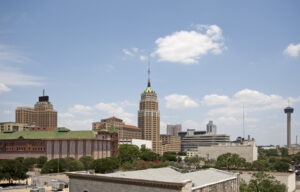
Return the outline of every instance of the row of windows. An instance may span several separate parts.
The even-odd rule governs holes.
[[[8,151],[43,151],[46,149],[43,147],[28,148],[24,147],[6,147],[5,150]]]

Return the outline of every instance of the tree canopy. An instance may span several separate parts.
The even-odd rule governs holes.
[[[121,164],[125,163],[126,162],[133,162],[137,160],[139,156],[139,152],[140,154],[139,148],[135,145],[125,144],[121,144],[123,145],[119,145],[118,152],[118,157]]]
[[[258,173],[253,173],[252,177],[248,185],[244,181],[240,186],[240,191],[243,192],[271,192],[269,191],[276,192],[285,192],[286,190],[286,186],[275,179],[274,177],[267,174],[263,172],[256,172]]]
[[[216,163],[216,167],[219,168],[233,169],[240,168],[244,167],[246,160],[243,158],[239,157],[239,155],[238,154],[226,153],[227,154],[220,155],[217,159]]]

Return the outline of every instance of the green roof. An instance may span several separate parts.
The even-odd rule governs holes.
[[[147,87],[144,92],[147,93],[154,93],[154,91],[151,87]]]
[[[87,139],[96,138],[96,132],[92,131],[70,131],[66,132],[48,131],[18,131],[20,132],[6,133],[0,133],[0,139],[17,139],[21,137],[21,138],[28,139],[76,139],[78,138],[83,139]]]

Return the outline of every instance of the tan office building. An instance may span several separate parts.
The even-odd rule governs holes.
[[[26,107],[18,107],[16,110],[16,123],[22,123],[35,126],[41,128],[38,130],[42,130],[53,131],[57,128],[57,113],[58,112],[53,109],[53,105],[49,102],[49,97],[44,95],[39,97],[39,101],[34,105],[34,108]]]
[[[168,135],[162,134],[164,135],[160,135],[160,139],[162,143],[162,152],[176,152],[176,153],[181,151],[181,141],[179,136]]]
[[[24,131],[28,131],[32,129],[33,127],[29,125],[21,123],[9,122],[1,122],[0,125],[0,132],[9,132]]]
[[[103,119],[99,122],[94,122],[92,123],[92,127],[93,131],[104,131],[117,132],[118,134],[119,140],[137,139],[141,139],[142,138],[141,133],[141,129],[135,126],[131,125],[127,125],[122,121],[124,120],[114,117],[109,117],[111,118]]]
[[[142,131],[142,139],[149,140],[153,141],[152,142],[152,150],[156,153],[157,153],[161,154],[162,152],[160,143],[160,115],[158,103],[157,96],[156,92],[151,88],[150,78],[149,77],[147,87],[141,95],[141,98],[139,106],[138,117],[138,126]],[[150,70],[149,73],[150,75]]]

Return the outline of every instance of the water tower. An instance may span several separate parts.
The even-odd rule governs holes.
[[[285,108],[284,111],[287,115],[287,147],[290,148],[291,146],[291,115],[294,111],[294,109],[293,108],[288,106],[288,107]]]

